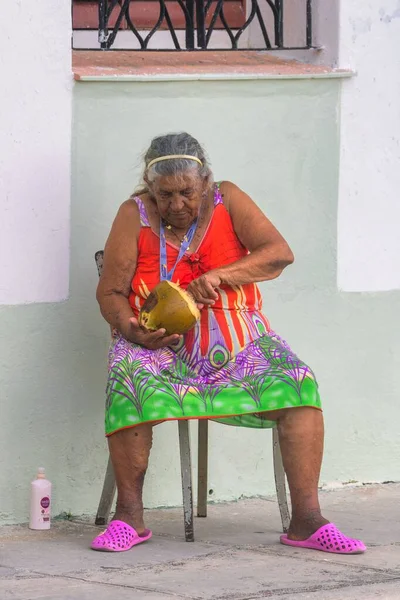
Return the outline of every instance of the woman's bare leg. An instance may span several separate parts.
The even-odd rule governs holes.
[[[121,520],[135,528],[139,535],[145,531],[143,515],[143,508],[142,493],[144,480],[148,465],[149,456],[152,445],[152,432],[153,426],[149,424],[143,424],[132,428],[123,430],[111,435],[108,439],[110,454],[113,465],[117,487],[117,501],[116,510],[113,520]]]
[[[292,517],[288,537],[294,540],[302,540],[306,539],[319,528],[328,522],[321,514],[318,496],[318,485],[323,453],[324,429],[322,412],[311,407],[298,407],[265,414],[266,418],[277,421],[278,430],[283,462],[287,477],[290,491],[292,506]]]
[[[328,521],[322,517],[318,497],[318,486],[323,450],[324,427],[322,414],[319,410],[309,407],[300,407],[264,413],[266,418],[277,421],[282,456],[290,490],[292,505],[292,518],[288,535],[292,539],[306,539],[320,527]],[[127,429],[114,434],[108,438],[111,458],[113,463],[118,492],[117,507],[114,518],[129,523],[140,534],[144,532],[142,490],[152,443],[152,425],[141,425],[131,429]]]

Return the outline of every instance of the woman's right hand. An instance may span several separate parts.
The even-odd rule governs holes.
[[[182,336],[175,334],[168,336],[165,335],[166,333],[165,329],[160,329],[156,331],[150,331],[141,326],[136,318],[133,317],[129,319],[128,330],[124,336],[130,341],[151,350],[156,350],[168,346],[174,345],[178,343]]]

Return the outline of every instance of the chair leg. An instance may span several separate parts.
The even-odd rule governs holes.
[[[109,457],[101,496],[95,521],[95,525],[106,525],[109,517],[116,490],[116,485],[113,467],[111,461],[111,457]]]
[[[181,468],[182,488],[183,500],[184,520],[185,538],[187,542],[194,542],[193,507],[192,477],[190,443],[189,428],[189,422],[186,420],[178,420],[179,434],[180,452]]]
[[[276,491],[281,518],[283,531],[285,533],[288,531],[290,523],[290,515],[287,500],[285,477],[285,473],[283,465],[281,451],[279,441],[278,432],[275,427],[273,430],[273,458],[275,479]]]
[[[200,419],[198,422],[198,487],[197,510],[197,517],[207,517],[207,503],[208,481],[208,420]]]

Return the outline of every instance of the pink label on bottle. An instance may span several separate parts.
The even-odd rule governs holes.
[[[40,503],[42,507],[46,509],[49,508],[50,504],[50,499],[49,497],[45,497],[43,498],[42,498]]]

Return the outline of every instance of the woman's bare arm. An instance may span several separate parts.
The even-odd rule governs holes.
[[[230,264],[208,272],[191,282],[187,289],[200,305],[213,305],[218,297],[216,290],[221,284],[236,286],[274,279],[282,273],[283,269],[294,261],[294,256],[286,241],[249,196],[232,183],[224,182],[221,187],[225,205],[230,214],[235,232],[242,244],[249,250],[250,254]]]
[[[176,334],[165,336],[165,329],[150,332],[141,327],[135,317],[129,302],[129,296],[131,289],[131,283],[136,269],[137,259],[137,248],[140,229],[140,217],[138,208],[135,202],[128,200],[120,207],[111,229],[105,248],[103,270],[97,289],[97,297],[102,315],[109,324],[120,332],[125,339],[153,350],[177,343],[180,337]]]
[[[137,206],[131,199],[122,204],[113,223],[105,248],[103,270],[98,286],[96,296],[99,303],[101,312],[106,321],[113,327],[119,330],[123,336],[129,338],[129,327],[130,319],[134,316],[128,300],[131,289],[131,282],[136,269],[137,255],[137,246],[140,227],[140,218]]]
[[[229,265],[220,268],[213,272],[219,275],[222,284],[238,285],[274,279],[282,273],[283,269],[294,261],[294,256],[289,246],[283,237],[248,195],[231,182],[224,182],[221,187],[225,205],[230,214],[236,234],[243,245],[249,250],[250,254]]]

